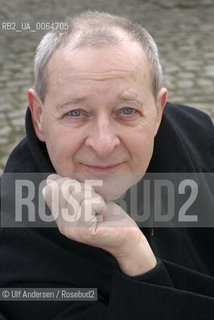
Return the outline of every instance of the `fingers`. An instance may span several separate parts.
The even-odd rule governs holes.
[[[122,242],[129,240],[127,234],[131,235],[134,229],[136,230],[136,225],[134,222],[120,206],[113,202],[106,203],[102,197],[94,191],[92,186],[67,177],[62,177],[58,175],[50,175],[47,180],[47,184],[43,191],[43,195],[51,211],[61,233],[70,239],[87,244],[102,248],[110,252],[115,252],[115,247],[122,246]]]
[[[86,224],[90,224],[92,222],[102,222],[107,214],[107,210],[108,210],[107,206],[103,199],[99,196],[94,196],[96,197],[89,198],[84,200],[81,205],[81,216],[84,220]]]
[[[57,180],[61,178],[61,176],[56,174],[52,174],[48,176],[46,181],[47,183],[51,182],[55,180]]]
[[[80,183],[79,181],[65,177],[54,174],[55,175],[50,175],[47,179],[47,185],[44,187],[42,192],[47,204],[52,212],[53,216],[56,221],[60,216],[68,222],[76,222],[80,219],[79,224],[84,225],[84,221],[92,221],[96,215],[100,217],[96,220],[102,221],[104,219],[100,216],[107,214],[107,207],[105,203],[103,198],[95,192],[92,186],[84,183]]]

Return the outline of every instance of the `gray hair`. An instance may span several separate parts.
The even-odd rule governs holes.
[[[157,97],[158,92],[162,87],[162,68],[159,60],[158,49],[154,40],[151,36],[140,24],[134,23],[123,17],[115,16],[107,13],[94,11],[86,11],[72,18],[67,18],[64,25],[69,27],[65,30],[58,28],[46,34],[42,39],[36,51],[34,69],[35,85],[35,89],[44,104],[45,96],[47,89],[47,65],[54,52],[60,47],[64,46],[68,41],[72,39],[73,48],[80,48],[88,46],[97,47],[112,44],[119,44],[124,38],[124,34],[120,31],[124,31],[126,36],[130,39],[140,44],[147,56],[149,63],[151,72],[152,90],[155,97]]]

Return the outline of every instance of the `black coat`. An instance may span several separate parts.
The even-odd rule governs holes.
[[[134,277],[128,276],[121,272],[115,259],[108,253],[101,249],[82,244],[66,238],[55,228],[0,228],[0,286],[4,288],[18,287],[23,288],[31,287],[54,288],[98,288],[98,301],[94,302],[80,301],[73,302],[69,301],[15,302],[0,301],[0,310],[8,319],[21,320],[27,319],[36,320],[84,320],[88,319],[113,320],[158,320],[214,320],[214,233],[212,228],[155,228],[152,234],[150,229],[142,228],[158,260],[157,266],[148,273]],[[192,108],[167,103],[160,128],[155,140],[155,147],[153,156],[147,172],[214,172],[214,136],[213,123],[206,114]],[[26,127],[27,135],[14,150],[10,156],[3,175],[2,180],[6,172],[54,172],[45,147],[36,137],[33,129],[29,109],[26,118]],[[213,195],[213,190],[208,186],[210,194]],[[9,192],[2,189],[2,195]]]

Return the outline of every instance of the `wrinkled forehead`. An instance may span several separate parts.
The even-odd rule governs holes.
[[[54,81],[63,81],[64,75],[72,79],[72,75],[77,75],[88,78],[90,75],[98,80],[106,79],[109,77],[117,77],[117,75],[121,77],[130,77],[135,79],[136,81],[141,79],[151,84],[150,68],[147,56],[141,46],[135,41],[126,40],[128,41],[123,41],[118,44],[98,47],[85,46],[80,48],[75,48],[72,41],[68,42],[63,46],[57,49],[52,56],[48,64],[47,73],[47,84],[50,85]]]

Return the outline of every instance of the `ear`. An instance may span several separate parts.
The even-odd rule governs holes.
[[[157,120],[155,130],[155,134],[153,135],[156,135],[158,131],[161,121],[163,112],[167,99],[167,90],[166,88],[162,88],[159,92],[157,98]]]
[[[40,141],[45,141],[44,133],[42,127],[42,122],[43,108],[44,108],[43,104],[40,99],[37,93],[34,89],[29,89],[28,92],[28,102],[31,113],[32,120],[34,128],[36,135]]]

